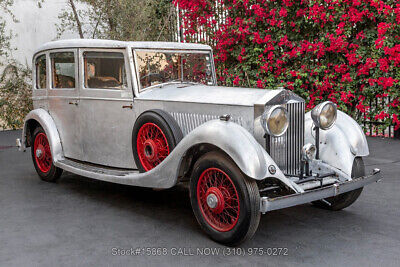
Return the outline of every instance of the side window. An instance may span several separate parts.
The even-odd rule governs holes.
[[[123,53],[113,52],[84,52],[83,56],[84,60],[84,84],[86,88],[105,89],[122,89],[127,87],[127,83],[125,66],[124,55]]]
[[[57,53],[50,53],[52,72],[52,88],[76,88],[75,81],[75,58],[73,52],[61,52]]]
[[[42,55],[38,57],[37,56],[35,64],[36,74],[36,89],[44,89],[47,87],[46,80],[47,82],[46,65],[46,55]]]

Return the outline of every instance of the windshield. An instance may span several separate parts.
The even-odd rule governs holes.
[[[210,52],[201,52],[191,53],[187,52],[167,51],[141,50],[136,50],[137,63],[139,74],[139,78],[141,89],[143,89],[147,87],[170,82],[189,82],[210,85],[214,85]]]

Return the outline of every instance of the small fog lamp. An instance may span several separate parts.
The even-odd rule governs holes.
[[[307,144],[303,146],[302,151],[302,158],[307,161],[315,159],[317,148],[316,150],[316,146],[310,143],[307,143]]]

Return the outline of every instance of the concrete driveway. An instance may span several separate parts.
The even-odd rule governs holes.
[[[371,156],[365,160],[368,169],[381,168],[385,179],[381,182],[366,187],[358,201],[346,210],[334,212],[318,209],[309,204],[268,213],[262,217],[259,228],[253,239],[239,247],[247,251],[253,248],[284,248],[288,255],[276,256],[233,255],[227,256],[222,254],[240,254],[242,250],[230,251],[209,239],[200,229],[192,212],[187,191],[182,187],[157,192],[153,190],[119,185],[92,180],[65,172],[57,184],[43,182],[36,176],[29,151],[23,154],[13,147],[19,131],[0,132],[0,266],[72,266],[141,265],[158,266],[162,265],[207,266],[221,265],[238,266],[294,266],[326,265],[331,266],[400,266],[400,141],[374,138],[369,139]],[[201,252],[209,254],[211,250],[218,255],[197,255]],[[113,255],[132,253],[137,255]],[[162,256],[146,256],[154,253]]]

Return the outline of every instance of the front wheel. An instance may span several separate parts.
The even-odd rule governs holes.
[[[221,153],[215,152],[209,152],[198,159],[194,167],[190,183],[190,197],[193,210],[197,220],[204,231],[214,240],[220,243],[233,246],[238,244],[252,237],[257,229],[260,219],[260,199],[258,187],[255,181],[244,176],[240,170],[228,157]]]
[[[45,181],[50,182],[54,182],[58,180],[62,174],[63,170],[59,168],[54,165],[52,156],[49,142],[45,132],[42,127],[39,127],[34,130],[32,139],[33,143],[31,147],[31,153],[33,162],[36,170],[40,178]]]
[[[337,196],[324,199],[324,201],[318,200],[311,203],[316,206],[325,209],[336,211],[341,210],[353,204],[357,200],[361,193],[363,189],[363,187],[352,191],[337,195]],[[357,178],[365,176],[365,166],[361,157],[358,157],[354,159],[352,170],[352,178]]]

